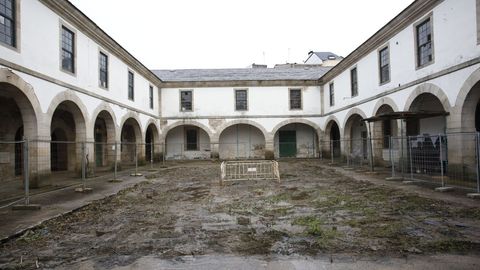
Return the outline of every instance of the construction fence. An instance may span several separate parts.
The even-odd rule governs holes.
[[[453,134],[428,135],[396,137],[374,138],[348,139],[325,141],[320,142],[321,149],[319,158],[332,164],[338,164],[352,169],[384,172],[390,174],[392,179],[399,179],[424,182],[444,187],[455,187],[480,192],[480,133],[455,133]]]

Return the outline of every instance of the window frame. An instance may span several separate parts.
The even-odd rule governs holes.
[[[149,108],[153,110],[154,108],[154,87],[151,85],[149,85]]]
[[[198,127],[190,126],[185,126],[184,129],[184,151],[191,151],[191,152],[200,150],[199,135],[199,129]],[[193,130],[196,132],[196,136],[195,149],[189,149],[188,145],[188,132],[189,130]]]
[[[109,89],[110,77],[110,67],[109,54],[104,51],[105,50],[99,49],[98,65],[99,77],[99,87],[103,89],[108,90]],[[106,58],[106,86],[104,86],[102,85],[101,76],[101,71],[102,73],[101,66],[101,57],[103,54]]]
[[[289,88],[289,109],[293,111],[297,110],[303,110],[303,88]],[[292,91],[299,91],[300,93],[300,107],[298,108],[292,108],[292,94],[291,96]]]
[[[129,69],[127,73],[127,96],[128,100],[133,101],[135,101],[135,75],[134,71],[133,71]],[[132,75],[132,86],[130,83],[130,75]],[[130,98],[130,89],[132,89],[132,95]]]
[[[330,107],[336,106],[335,105],[335,87],[334,82],[330,82],[329,85],[329,103]]]
[[[237,88],[239,89],[234,89],[234,105],[235,111],[241,112],[248,111],[249,109],[249,92],[247,88]],[[245,91],[246,97],[246,108],[244,109],[239,109],[237,106],[237,92],[241,92],[239,91]]]
[[[416,70],[418,70],[431,65],[435,63],[435,53],[434,34],[433,13],[431,12],[416,23],[413,25],[414,43],[414,47],[415,53],[414,57],[415,65]],[[431,22],[430,23],[430,29],[431,41],[430,39],[431,50],[432,60],[427,63],[420,65],[419,60],[419,52],[420,54],[419,47],[418,32],[418,28],[425,23],[427,21]]]
[[[193,89],[180,89],[179,92],[179,111],[182,112],[193,112],[194,108],[194,93]],[[182,110],[182,93],[185,92],[190,92],[191,94],[191,109],[189,110]]]
[[[351,97],[357,97],[359,93],[358,88],[358,70],[357,66],[355,66],[350,69],[350,79],[351,93]],[[355,88],[354,87],[353,75],[353,71],[355,71]],[[354,94],[354,89],[355,91],[355,93]]]
[[[391,80],[391,65],[390,52],[390,48],[389,44],[386,44],[378,49],[377,51],[378,63],[379,85],[383,85],[389,83]],[[388,69],[388,78],[387,80],[383,80],[382,74],[382,68],[385,66],[382,66],[382,52],[385,52],[383,51],[387,51]]]
[[[21,22],[20,17],[21,13],[20,10],[21,6],[20,1],[22,0],[12,0],[15,2],[12,6],[14,10],[13,10],[12,14],[13,18],[11,20],[14,25],[13,26],[14,33],[13,34],[13,45],[8,44],[0,41],[0,45],[4,47],[20,53],[21,35],[20,30],[21,32]]]
[[[76,76],[77,72],[77,31],[72,27],[62,21],[60,21],[59,34],[59,56],[60,54],[59,61],[59,66],[61,71],[67,74],[74,76]],[[63,61],[63,30],[65,29],[71,33],[72,33],[73,37],[72,43],[73,43],[72,49],[73,51],[73,55],[72,59],[73,63],[72,68],[73,68],[73,72],[69,70],[63,68],[62,59]]]

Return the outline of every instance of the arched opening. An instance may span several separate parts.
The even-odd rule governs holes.
[[[275,157],[286,158],[290,157],[301,158],[312,158],[316,157],[317,149],[317,143],[318,139],[315,128],[303,123],[293,123],[282,126],[275,134],[274,140],[275,148]]]
[[[446,120],[445,116],[435,116],[437,117],[432,117],[420,119],[409,119],[407,122],[407,136],[428,135],[433,135],[444,134],[446,129]],[[414,112],[436,113],[445,112],[445,109],[439,99],[434,95],[430,93],[423,93],[416,97],[410,106],[409,111]]]
[[[95,165],[97,168],[101,167],[108,168],[112,165],[115,160],[115,125],[112,117],[109,112],[105,111],[101,111],[95,120],[94,129],[93,134],[95,142],[94,152],[95,156]]]
[[[128,118],[124,123],[122,127],[121,134],[121,160],[122,164],[127,165],[134,165],[137,156],[140,156],[139,150],[140,152],[139,145],[141,142],[141,131],[139,123],[133,118]]]
[[[181,125],[169,130],[166,135],[166,159],[184,160],[199,159],[209,159],[211,156],[211,151],[210,138],[207,132],[202,128],[192,125]]]
[[[0,141],[9,142],[0,144],[0,175],[3,180],[11,180],[18,176],[23,175],[23,149],[21,141],[23,140],[24,135],[24,123],[28,132],[32,135],[36,133],[36,123],[33,123],[27,119],[35,119],[33,109],[27,99],[20,90],[13,86],[5,83],[0,83]]]
[[[327,141],[328,144],[325,148],[327,151],[323,153],[323,156],[332,158],[332,153],[334,158],[337,158],[341,156],[341,135],[340,130],[338,124],[334,121],[330,121],[327,125],[326,129]]]
[[[365,122],[361,121],[364,119],[360,115],[356,114],[350,116],[346,123],[345,130],[345,136],[347,140],[346,144],[347,150],[347,154],[354,160],[364,160],[368,159],[369,155],[368,142],[368,130]]]
[[[159,150],[160,147],[159,142],[159,138],[158,131],[157,127],[153,124],[150,124],[147,128],[145,136],[145,147],[146,161],[151,162],[160,160],[158,155],[160,151]]]
[[[375,162],[384,165],[388,165],[385,162],[390,160],[390,150],[392,142],[390,138],[398,136],[398,127],[397,120],[383,120],[372,123],[373,129],[372,140]],[[376,112],[375,116],[379,116],[394,112],[393,108],[387,104],[383,104]],[[396,143],[398,141],[393,141]]]
[[[84,141],[86,136],[85,120],[81,111],[75,103],[71,101],[62,101],[56,108],[52,117],[50,131],[51,131],[50,158],[51,171],[81,171],[82,153],[80,142]]]
[[[265,158],[265,137],[262,131],[258,128],[252,125],[246,124],[236,124],[231,126],[230,126],[222,131],[219,138],[219,155],[220,159],[228,160],[229,159],[261,159]]]

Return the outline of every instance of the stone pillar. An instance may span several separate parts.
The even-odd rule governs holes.
[[[211,159],[219,159],[219,141],[217,140],[213,140],[210,142],[211,148],[210,146],[211,155]]]
[[[265,145],[265,159],[268,160],[273,160],[275,159],[274,155],[275,151],[274,146],[274,142],[273,138],[269,138],[271,139],[266,140]]]

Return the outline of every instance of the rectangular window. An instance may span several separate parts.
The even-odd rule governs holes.
[[[16,31],[15,4],[16,6],[15,0],[0,0],[0,42],[5,44],[9,46],[16,47]]]
[[[188,151],[197,151],[199,150],[198,139],[198,130],[195,128],[187,128],[185,131],[185,137],[186,143],[185,150]]]
[[[193,98],[193,94],[192,91],[181,91],[180,94],[181,111],[191,111],[193,110],[193,106],[192,102]]]
[[[133,102],[134,98],[134,76],[133,72],[129,71],[128,74],[128,99],[132,100]]]
[[[101,87],[104,88],[108,88],[108,56],[105,54],[101,52],[99,54],[99,82]]]
[[[330,106],[334,106],[335,105],[334,94],[334,83],[330,83],[329,88],[330,104]]]
[[[417,67],[421,67],[427,65],[433,61],[433,43],[432,34],[431,19],[429,18],[416,26],[416,33]]]
[[[246,89],[242,89],[244,90],[235,90],[235,110],[240,111],[247,111],[248,109],[248,93]]]
[[[385,47],[379,51],[379,64],[380,80],[380,84],[382,84],[386,83],[390,81],[390,66],[389,51],[389,47]]]
[[[353,97],[358,96],[358,81],[357,72],[357,68],[352,68],[350,72],[351,78],[351,96]]]
[[[154,107],[154,91],[153,86],[150,86],[149,89],[149,103],[150,109],[153,109]]]
[[[290,104],[290,110],[298,110],[302,109],[302,96],[301,89],[291,89],[289,90]]]
[[[74,32],[70,30],[64,26],[62,26],[61,47],[61,65],[63,70],[71,73],[75,73],[75,36]]]
[[[386,149],[390,149],[390,137],[392,136],[391,121],[392,120],[384,120],[383,123],[383,137],[384,139],[383,144],[383,148]]]

